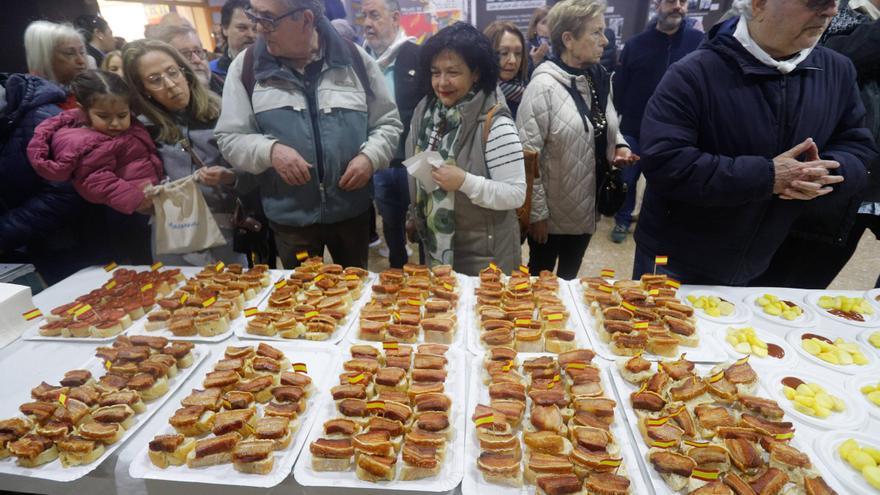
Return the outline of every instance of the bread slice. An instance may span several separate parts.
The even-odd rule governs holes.
[[[272,454],[263,460],[252,462],[244,462],[234,461],[233,465],[236,470],[243,473],[264,475],[270,473],[274,466],[274,456]]]
[[[421,468],[404,463],[400,473],[399,479],[403,481],[408,481],[422,479],[438,475],[442,469],[443,463],[439,463],[433,468]]]
[[[103,444],[99,442],[95,442],[95,446],[89,453],[67,452],[60,452],[58,457],[65,468],[74,466],[90,464],[102,456],[105,451],[105,448]]]
[[[340,472],[349,471],[352,465],[353,457],[343,458],[327,458],[312,456],[312,469],[317,472]]]
[[[188,453],[186,461],[187,467],[192,468],[196,468],[231,463],[232,461],[232,452],[223,452],[206,456],[199,458],[195,458],[195,448]]]
[[[18,458],[17,462],[20,467],[33,468],[47,463],[53,461],[59,457],[59,452],[56,446],[52,445],[50,448],[45,450],[33,459],[28,459],[20,457]]]
[[[454,337],[455,331],[440,331],[424,329],[424,339],[425,343],[452,344]]]
[[[186,438],[182,444],[173,452],[159,452],[148,449],[149,458],[154,465],[160,468],[164,469],[171,465],[176,466],[182,465],[186,463],[188,455],[193,449],[196,442],[194,438]]]
[[[523,480],[522,471],[518,471],[515,476],[506,476],[501,474],[489,473],[481,471],[484,479],[488,482],[501,485],[514,487],[520,489],[523,485]]]
[[[154,385],[145,390],[139,392],[140,395],[143,401],[151,401],[159,398],[169,391],[169,386],[167,378],[163,376],[155,380]]]
[[[559,354],[560,353],[571,351],[576,349],[577,345],[575,341],[567,341],[556,339],[552,339],[546,338],[544,344],[544,350],[547,352]]]

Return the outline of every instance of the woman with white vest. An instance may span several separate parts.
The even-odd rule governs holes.
[[[429,265],[448,264],[460,273],[475,275],[492,261],[507,274],[517,268],[521,259],[518,224],[515,210],[524,202],[526,188],[522,147],[509,110],[497,88],[499,67],[489,39],[469,24],[457,23],[441,30],[423,45],[420,57],[421,86],[426,94],[414,111],[406,148],[407,158],[424,151],[437,151],[446,162],[432,171],[433,179],[440,188],[430,192],[422,183],[410,176],[410,196],[412,200],[407,225],[411,234],[415,231]],[[489,119],[488,134],[483,129]]]
[[[605,3],[598,0],[566,0],[555,5],[547,16],[554,55],[536,68],[520,104],[516,121],[523,147],[540,154],[540,177],[534,182],[528,239],[530,250],[529,270],[533,276],[544,270],[555,270],[562,279],[572,279],[576,277],[591,236],[596,230],[597,216],[596,201],[601,172],[610,164],[616,167],[626,166],[638,160],[628,147],[619,129],[619,120],[611,99],[611,76],[599,63],[606,44],[604,15]]]

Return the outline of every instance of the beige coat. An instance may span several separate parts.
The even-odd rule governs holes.
[[[594,132],[588,118],[589,134],[585,133],[582,119],[566,87],[570,87],[572,76],[551,61],[544,61],[535,71],[522,99],[518,112],[516,122],[524,149],[536,151],[540,156],[540,177],[534,184],[530,222],[548,220],[548,232],[552,234],[592,234],[596,231],[597,214],[595,209],[596,179]],[[610,162],[618,145],[627,145],[619,129],[619,119],[609,94],[606,112],[608,127],[608,158]],[[588,105],[593,104],[586,77],[581,75],[576,78],[576,86]]]

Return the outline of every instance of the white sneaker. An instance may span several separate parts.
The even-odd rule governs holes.
[[[412,256],[413,252],[409,245],[405,245],[406,249],[407,257],[408,257]]]
[[[387,246],[383,244],[379,249],[378,252],[379,255],[384,258],[388,258],[390,254],[389,250]]]

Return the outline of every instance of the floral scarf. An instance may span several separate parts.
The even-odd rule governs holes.
[[[453,242],[455,230],[454,192],[447,192],[441,188],[429,193],[419,183],[416,192],[416,212],[426,223],[426,228],[421,235],[429,266],[435,266],[441,264],[453,265]],[[440,100],[435,98],[428,105],[421,121],[421,129],[414,152],[437,151],[448,165],[456,165],[454,154],[461,124],[461,108],[474,97],[474,92],[469,92],[462,100],[452,107],[447,108]]]

